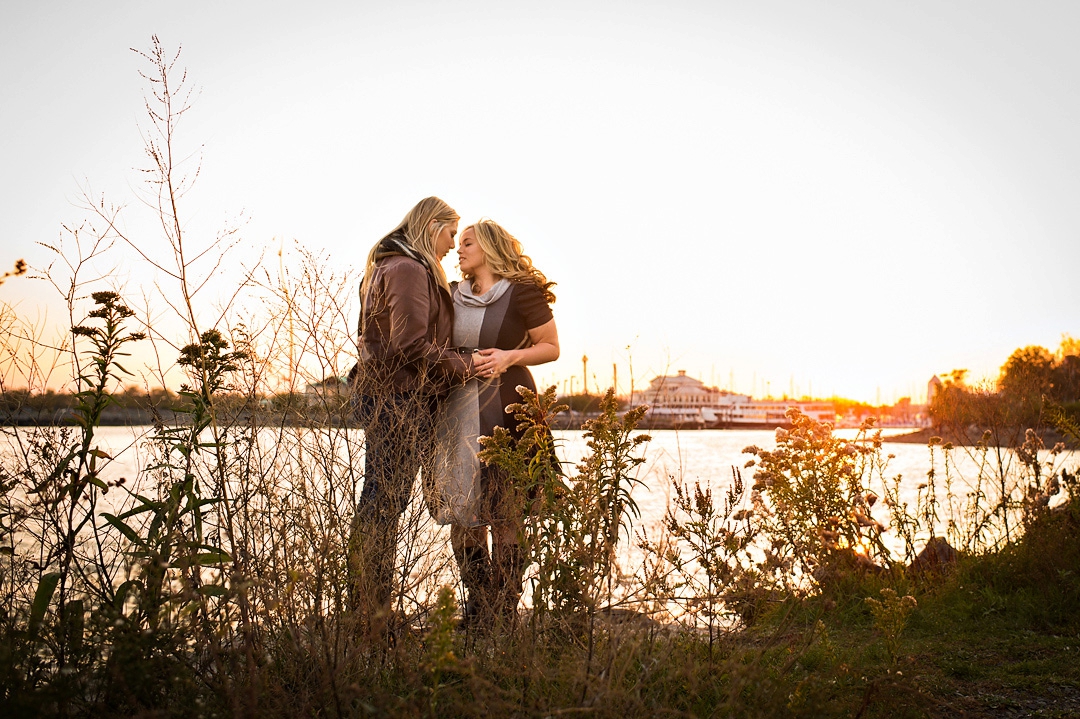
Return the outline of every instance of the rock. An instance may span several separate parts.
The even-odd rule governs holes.
[[[960,553],[948,543],[947,539],[940,537],[931,537],[925,546],[908,567],[908,571],[914,574],[940,573],[954,566],[959,559]]]
[[[819,585],[824,593],[829,594],[838,587],[842,586],[852,577],[862,577],[881,574],[887,571],[884,567],[875,563],[872,559],[865,555],[854,551],[850,548],[834,549],[827,553],[821,564],[812,570],[812,575]]]

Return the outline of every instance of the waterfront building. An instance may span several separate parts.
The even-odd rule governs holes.
[[[698,428],[772,428],[791,425],[786,413],[793,406],[817,421],[835,422],[835,411],[830,402],[802,402],[784,399],[755,400],[751,396],[707,386],[698,379],[687,376],[685,370],[679,370],[675,376],[658,376],[651,380],[648,389],[631,394],[630,406],[645,404],[651,408],[645,419],[646,427],[691,429]]]

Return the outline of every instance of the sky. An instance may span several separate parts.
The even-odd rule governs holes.
[[[621,393],[679,369],[719,387],[756,395],[839,395],[870,402],[923,397],[929,377],[966,367],[974,378],[993,377],[1013,349],[1034,343],[1055,349],[1064,333],[1080,336],[1080,132],[1080,5],[1070,2],[573,2],[196,2],[7,2],[0,12],[0,267],[24,258],[38,269],[55,259],[44,244],[71,243],[65,231],[93,217],[85,202],[124,204],[121,224],[151,258],[169,257],[145,200],[146,62],[130,49],[147,51],[155,34],[179,59],[198,95],[178,127],[177,151],[198,174],[179,211],[192,246],[206,246],[226,227],[237,227],[237,244],[197,300],[197,311],[209,318],[236,292],[239,272],[264,257],[268,270],[296,273],[305,248],[338,272],[360,272],[368,249],[422,196],[440,195],[468,222],[489,216],[514,233],[555,286],[562,358],[532,371],[540,383],[581,390],[583,354],[588,356],[589,390],[610,385],[615,365]],[[186,342],[166,303],[169,283],[121,244],[103,261],[100,289],[120,288],[149,302],[154,329]],[[0,300],[41,327],[63,327],[67,318],[49,283],[19,277],[0,285]],[[353,315],[335,320],[346,333],[356,322]],[[453,252],[444,264],[456,276]]]

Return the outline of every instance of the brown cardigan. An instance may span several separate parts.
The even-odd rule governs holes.
[[[360,348],[363,379],[359,386],[361,392],[372,395],[382,391],[404,392],[427,389],[441,395],[473,375],[472,357],[459,353],[451,346],[453,323],[453,305],[450,295],[438,285],[431,273],[421,262],[402,255],[393,255],[376,260],[367,297],[362,303]]]

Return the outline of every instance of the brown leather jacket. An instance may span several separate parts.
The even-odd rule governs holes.
[[[451,345],[453,322],[453,304],[450,295],[436,283],[435,279],[422,263],[403,255],[392,255],[377,260],[372,269],[373,274],[367,296],[362,302],[362,314],[360,322],[361,377],[358,389],[366,395],[388,390],[395,392],[426,390],[441,394],[471,376],[473,369],[471,356],[458,353]]]

